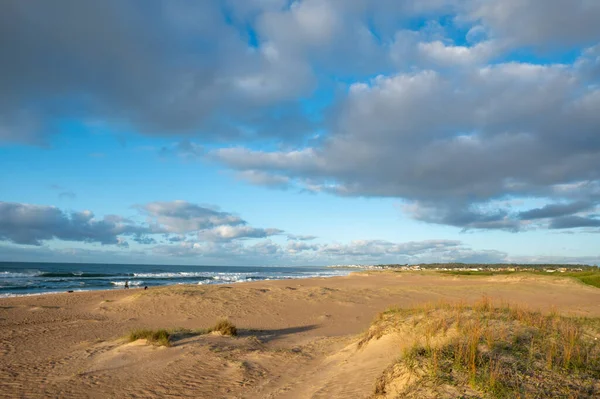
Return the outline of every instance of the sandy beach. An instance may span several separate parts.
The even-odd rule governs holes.
[[[375,381],[398,355],[403,343],[402,335],[389,335],[359,350],[357,343],[376,315],[390,306],[407,307],[435,301],[473,302],[487,295],[490,299],[568,315],[600,317],[600,290],[568,279],[520,275],[484,277],[448,276],[432,273],[381,273],[353,274],[345,277],[273,281],[207,286],[171,286],[143,290],[139,289],[70,293],[0,299],[0,398],[84,398],[363,398],[372,395]],[[226,317],[239,328],[239,336],[234,338],[212,334],[180,337],[168,348],[146,344],[143,340],[130,343],[123,338],[135,328],[205,328]]]

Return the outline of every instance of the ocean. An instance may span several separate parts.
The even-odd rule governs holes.
[[[183,284],[226,284],[252,281],[290,279],[317,277],[329,277],[345,275],[357,269],[350,269],[319,267],[271,267],[241,266],[188,266],[154,265],[102,264],[68,263],[38,263],[0,262],[0,298],[24,295],[76,291],[123,289],[127,280],[131,288]]]

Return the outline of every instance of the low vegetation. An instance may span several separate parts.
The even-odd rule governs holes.
[[[172,338],[176,337],[180,337],[200,335],[215,333],[225,336],[237,336],[237,327],[227,319],[220,319],[213,327],[204,329],[188,329],[182,328],[150,330],[152,329],[137,329],[130,332],[127,338],[130,343],[140,339],[146,339],[150,343],[159,346],[171,347]]]
[[[600,288],[600,271],[590,270],[592,271],[580,271],[557,273],[536,272],[535,276],[544,276],[556,278],[572,278],[585,284]],[[439,273],[451,275],[476,276],[510,275],[517,274],[533,273],[533,271],[487,271],[489,270],[473,271],[450,270],[448,271],[439,271]]]
[[[164,329],[155,330],[147,329],[139,329],[131,331],[128,337],[130,342],[133,342],[142,339],[146,339],[148,343],[151,343],[158,346],[170,346],[171,344],[170,337],[171,339],[171,334],[168,330]]]
[[[215,326],[212,327],[209,332],[212,333],[218,333],[225,336],[237,336],[237,330],[236,326],[232,324],[229,320],[225,319],[221,319],[223,320],[218,321]]]
[[[400,352],[398,361],[387,369],[377,381],[373,398],[600,398],[600,319],[562,317],[555,312],[545,314],[506,304],[495,306],[487,297],[472,306],[444,303],[412,309],[391,309],[381,314],[358,345],[362,346],[390,332],[399,331],[404,336],[418,336]]]
[[[600,288],[600,272],[587,272],[582,272],[564,273],[564,277],[569,277],[574,278],[580,281],[585,284]]]

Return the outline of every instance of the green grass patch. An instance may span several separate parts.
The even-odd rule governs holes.
[[[578,280],[585,284],[600,288],[600,272],[587,272],[574,272],[560,273],[558,276],[570,277]]]
[[[449,270],[447,271],[438,271],[438,273],[446,275],[469,276],[484,276],[507,275],[512,275],[516,274],[532,276],[542,276],[554,278],[571,278],[579,281],[587,285],[593,286],[600,289],[600,272],[593,271],[559,272],[548,273],[542,270],[520,271],[473,271]]]

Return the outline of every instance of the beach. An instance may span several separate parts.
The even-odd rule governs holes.
[[[398,355],[397,348],[402,346],[403,335],[386,335],[361,350],[356,344],[378,313],[392,306],[407,307],[442,301],[472,303],[484,297],[498,303],[508,303],[572,316],[600,317],[600,290],[569,279],[542,276],[520,275],[475,277],[443,275],[431,272],[408,273],[370,272],[337,277],[251,282],[223,285],[183,285],[54,294],[0,299],[0,398],[83,397],[100,398],[364,398],[372,394],[375,381]],[[143,341],[128,342],[124,337],[135,328],[196,329],[211,327],[218,319],[228,319],[239,329],[237,338],[213,334],[180,336],[168,347],[151,345]]]

